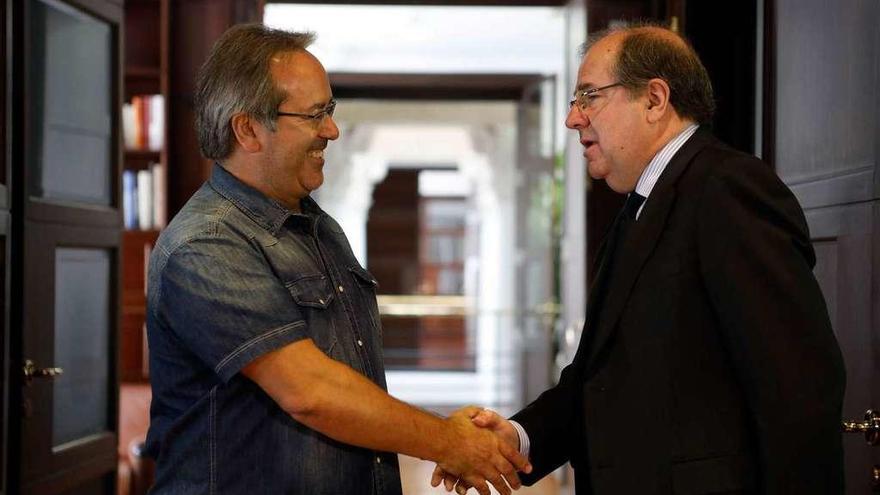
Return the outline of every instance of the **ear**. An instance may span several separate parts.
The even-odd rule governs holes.
[[[258,152],[262,150],[262,143],[260,137],[260,133],[263,129],[261,124],[245,113],[236,113],[231,120],[231,124],[237,143],[245,152],[252,153]]]
[[[672,108],[669,100],[670,96],[670,90],[668,84],[663,80],[655,77],[648,82],[645,94],[647,101],[647,118],[650,123],[656,123]]]

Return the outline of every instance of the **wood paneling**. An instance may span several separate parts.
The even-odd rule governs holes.
[[[877,70],[880,45],[877,41],[877,21],[880,17],[880,4],[875,0],[848,0],[835,9],[822,0],[778,0],[776,26],[776,146],[775,165],[778,173],[789,183],[800,183],[811,180],[819,180],[845,172],[852,172],[876,165]]]
[[[880,400],[880,326],[875,315],[880,299],[880,207],[878,195],[880,148],[878,141],[880,98],[880,38],[875,23],[880,14],[880,4],[871,0],[843,0],[833,7],[820,0],[766,0],[770,15],[764,15],[769,27],[767,43],[771,48],[769,67],[772,96],[766,104],[773,120],[771,151],[766,157],[773,160],[781,177],[790,185],[804,207],[818,256],[815,272],[823,290],[846,367],[847,385],[843,414],[846,419],[861,420],[867,408],[877,408]],[[873,466],[880,466],[880,448],[867,446],[862,434],[844,434],[847,494],[871,493],[870,477]]]
[[[147,270],[150,252],[158,237],[158,231],[128,231],[123,233],[122,246],[123,265],[121,282],[122,288],[122,309],[121,313],[119,358],[120,378],[123,382],[148,380],[148,355],[145,343],[145,337]]]
[[[817,264],[814,271],[824,294],[834,330],[844,357],[847,377],[847,388],[842,416],[847,419],[861,419],[868,407],[876,407],[877,392],[880,382],[875,352],[879,344],[872,308],[877,304],[877,271],[880,266],[878,236],[872,229],[880,218],[880,206],[869,203],[813,209],[807,212],[817,256]],[[870,493],[868,474],[877,459],[876,447],[868,446],[861,434],[844,435],[847,487],[847,494]]]

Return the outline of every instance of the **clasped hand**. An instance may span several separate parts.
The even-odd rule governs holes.
[[[448,418],[450,426],[455,430],[453,437],[459,439],[456,445],[451,446],[450,455],[436,466],[431,481],[431,485],[437,487],[442,480],[447,491],[455,489],[458,494],[465,494],[471,486],[481,495],[491,495],[487,483],[491,483],[500,494],[507,495],[522,486],[516,471],[528,473],[533,469],[526,458],[518,452],[518,438],[515,431],[508,421],[493,412],[472,406],[468,406],[458,410]]]

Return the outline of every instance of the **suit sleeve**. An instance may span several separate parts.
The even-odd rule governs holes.
[[[709,177],[698,208],[698,246],[701,272],[711,304],[718,318],[723,338],[747,400],[756,437],[763,493],[841,493],[843,485],[842,448],[840,421],[845,375],[840,351],[832,330],[824,299],[812,271],[815,260],[804,215],[792,192],[759,160],[742,158],[720,164]]]
[[[544,392],[534,401],[511,418],[519,423],[529,436],[530,448],[529,457],[533,467],[532,473],[528,474],[520,473],[520,477],[524,484],[530,486],[569,460],[571,456],[571,443],[582,429],[576,414],[576,399],[583,396],[577,391],[576,365],[570,364],[563,370],[558,384]]]

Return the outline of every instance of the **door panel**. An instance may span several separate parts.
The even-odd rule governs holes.
[[[52,443],[53,449],[62,449],[63,445],[91,436],[105,433],[108,420],[108,391],[106,386],[112,368],[110,361],[111,311],[112,251],[105,248],[79,248],[57,247],[55,253],[54,355],[53,364],[68,371],[53,382],[53,430]],[[87,396],[90,400],[79,400]]]
[[[873,284],[877,276],[877,241],[873,226],[880,217],[880,206],[868,203],[854,205],[814,209],[807,213],[817,255],[816,275],[825,296],[834,329],[845,360],[847,376],[847,391],[844,402],[843,417],[849,419],[862,419],[866,409],[876,405],[877,374],[874,365],[876,330],[873,330],[872,315]],[[877,460],[877,447],[869,446],[862,435],[847,434],[844,438],[846,462],[847,493],[861,494],[870,492],[869,474]]]
[[[824,294],[847,369],[847,386],[843,413],[844,419],[861,420],[867,410],[880,408],[877,347],[880,335],[874,309],[880,300],[880,254],[878,184],[878,120],[880,73],[880,38],[875,23],[880,16],[880,4],[874,0],[845,0],[833,7],[823,0],[777,0],[769,5],[771,31],[770,74],[776,74],[771,97],[775,152],[770,156],[780,176],[792,188],[804,207],[817,254],[816,274]],[[847,494],[870,494],[872,467],[880,465],[880,447],[868,446],[862,434],[844,435]]]
[[[11,269],[14,341],[14,435],[9,446],[10,492],[34,494],[113,493],[117,458],[117,344],[119,296],[118,274],[121,219],[119,208],[120,145],[119,140],[121,3],[101,0],[33,0],[22,3],[17,15],[24,21],[12,23],[16,73],[11,78],[18,105],[12,106],[12,129],[22,132],[11,141],[15,190],[24,193],[13,198],[15,244],[11,246]],[[28,379],[26,369],[39,376]]]
[[[880,15],[880,4],[875,0],[846,0],[832,8],[824,0],[778,0],[777,5],[776,42],[776,106],[778,110],[776,124],[776,170],[787,182],[798,183],[872,170],[877,161],[875,143],[877,137],[876,120],[876,92],[878,47],[876,25]]]
[[[116,465],[116,339],[117,303],[116,290],[119,232],[113,229],[90,229],[25,222],[25,247],[29,260],[25,267],[24,288],[25,302],[22,348],[24,359],[30,359],[38,368],[60,367],[64,373],[53,378],[34,378],[23,387],[24,414],[22,430],[22,485],[26,493],[56,493],[114,469]]]
[[[119,28],[120,6],[111,3],[89,2],[50,0],[34,0],[25,4],[26,29],[24,66],[25,138],[25,188],[28,196],[25,206],[27,217],[37,220],[109,226],[119,224],[117,181],[120,150],[118,144],[119,110]]]
[[[69,202],[103,206],[111,206],[113,136],[111,118],[115,102],[110,98],[114,77],[112,29],[110,25],[87,14],[59,3],[36,0],[31,3],[29,29],[30,50],[27,65],[31,80],[28,103],[31,126],[29,138],[32,149],[28,192],[31,197],[56,202]]]

